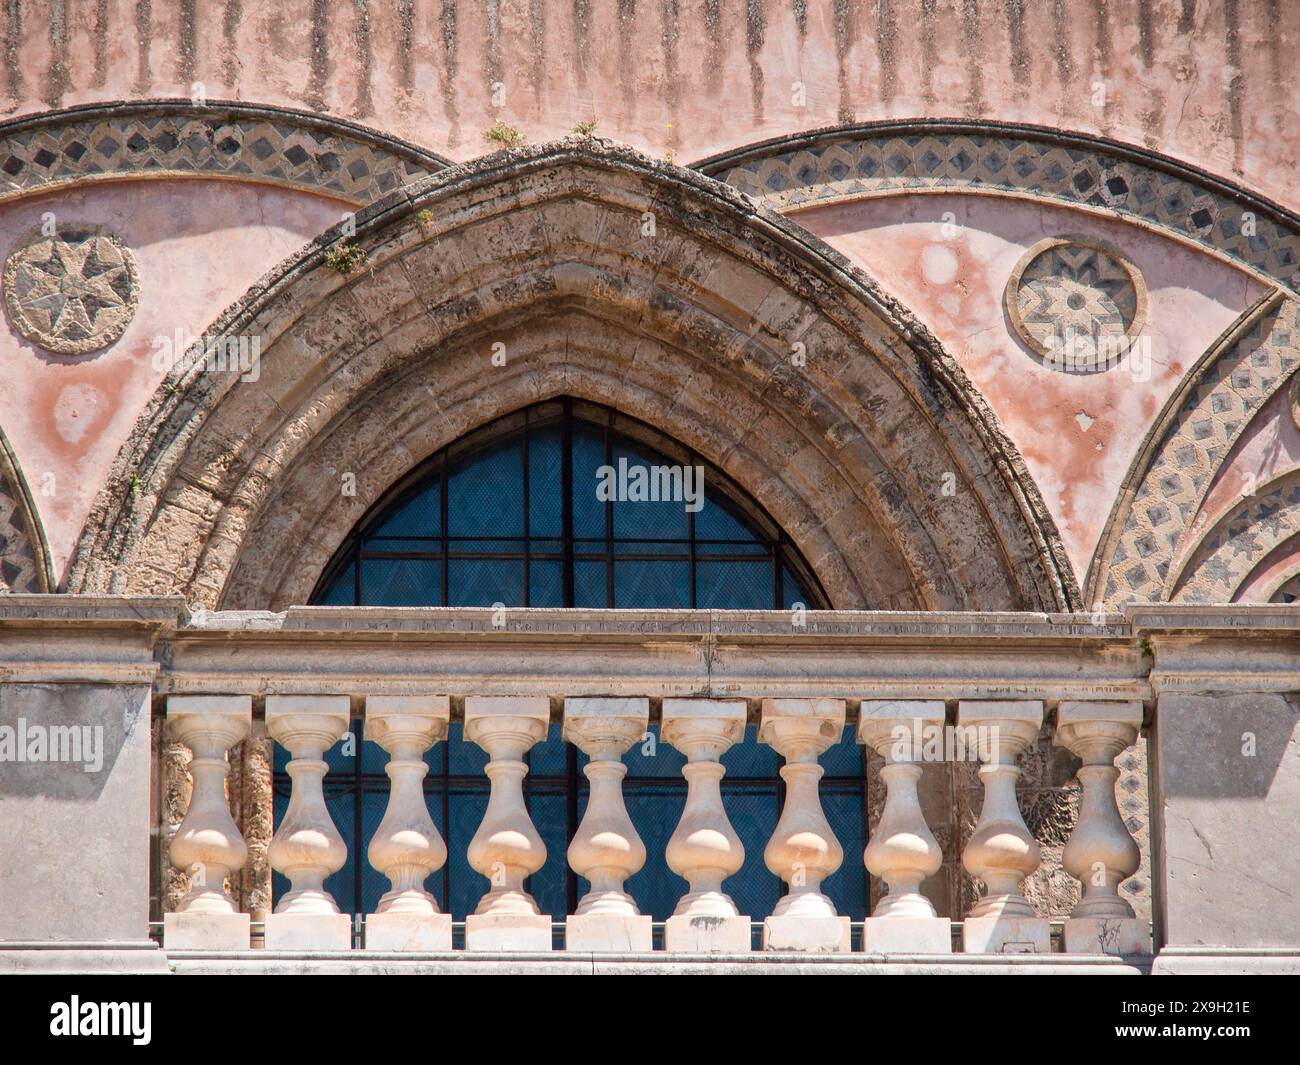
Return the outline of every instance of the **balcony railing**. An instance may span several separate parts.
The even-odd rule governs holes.
[[[547,732],[552,716],[549,696],[462,695],[464,736],[488,752],[489,805],[468,848],[468,862],[485,880],[483,897],[464,923],[463,950],[543,953],[553,948],[553,915],[541,912],[524,881],[546,863],[546,848],[524,802],[525,755]],[[749,709],[745,698],[663,698],[658,722],[662,739],[685,754],[686,801],[665,858],[688,886],[662,931],[662,950],[673,953],[742,953],[752,950],[753,915],[740,913],[724,886],[747,858],[721,797],[722,755],[743,736]],[[952,952],[952,921],[938,915],[920,885],[940,869],[942,854],[921,810],[917,788],[931,747],[946,750],[944,700],[859,700],[855,734],[883,757],[887,800],[863,860],[888,889],[862,927],[859,949],[872,954],[939,954]],[[622,801],[623,754],[644,736],[650,723],[650,698],[577,696],[563,698],[562,735],[588,756],[589,802],[567,852],[569,865],[591,888],[563,920],[563,950],[641,954],[655,949],[654,930],[623,885],[645,862],[645,848]],[[762,861],[788,888],[771,914],[762,915],[761,950],[843,954],[854,947],[850,921],[820,888],[846,859],[818,799],[819,756],[843,734],[848,699],[784,697],[761,699],[759,738],[784,758],[785,804]],[[424,753],[447,735],[452,699],[446,695],[366,695],[366,732],[388,752],[388,810],[368,846],[367,859],[392,885],[362,926],[364,950],[446,952],[453,949],[452,921],[423,886],[448,857],[423,795]],[[352,918],[340,911],[324,882],[347,863],[347,848],[324,803],[325,753],[349,732],[352,700],[343,694],[266,695],[267,730],[290,754],[291,801],[269,848],[270,863],[291,885],[263,925],[266,950],[351,950],[354,945]],[[979,820],[963,852],[963,865],[986,889],[962,926],[961,949],[968,953],[1050,953],[1050,927],[1019,890],[1040,864],[1040,851],[1016,804],[1017,759],[1037,737],[1045,714],[1042,700],[959,700],[955,736],[979,758],[984,800]],[[247,847],[228,809],[224,785],[226,749],[249,736],[253,699],[247,695],[170,695],[165,710],[172,735],[192,749],[193,794],[188,812],[171,842],[170,860],[191,878],[192,887],[165,921],[165,949],[249,950],[251,917],[238,911],[223,882],[246,862]],[[1150,954],[1150,934],[1117,887],[1139,867],[1139,853],[1116,807],[1114,758],[1135,741],[1142,721],[1141,703],[1074,699],[1057,707],[1056,741],[1082,759],[1080,818],[1063,856],[1066,869],[1083,883],[1083,897],[1063,926],[1061,945],[1070,953]]]
[[[290,802],[268,850],[269,863],[290,883],[257,937],[266,950],[681,953],[789,953],[903,955],[1035,953],[1150,954],[1150,931],[1117,889],[1139,867],[1138,847],[1123,823],[1115,800],[1115,758],[1139,736],[1148,689],[1125,655],[1100,651],[1115,638],[1114,619],[1081,627],[1095,654],[1079,659],[1075,623],[1008,615],[996,623],[1027,641],[1018,649],[990,645],[988,620],[900,616],[870,623],[910,665],[891,683],[847,684],[863,616],[817,616],[812,639],[782,614],[729,615],[726,630],[708,632],[708,614],[517,612],[514,630],[494,631],[470,611],[373,611],[324,608],[296,611],[259,631],[257,618],[239,620],[242,684],[265,664],[258,701],[270,736],[289,753]],[[170,735],[194,751],[192,803],[171,844],[170,859],[195,885],[164,920],[167,950],[249,950],[252,921],[221,886],[248,853],[224,798],[225,751],[250,735],[254,694],[219,694],[214,640],[229,645],[231,620],[211,614],[174,646],[164,706]],[[1081,900],[1056,934],[1020,891],[1041,860],[1017,803],[1018,759],[1037,739],[1049,709],[1055,720],[1054,741],[1082,759],[1080,817],[1064,856],[1065,868],[1082,883]],[[348,733],[355,714],[388,755],[389,805],[364,857],[392,886],[356,929],[324,884],[350,857],[325,805],[326,753]],[[466,857],[483,879],[483,895],[461,929],[422,885],[447,862],[447,848],[429,812],[422,784],[428,750],[446,739],[453,715],[488,757],[489,802]],[[686,802],[664,858],[687,885],[672,915],[658,928],[624,889],[647,855],[622,798],[623,757],[654,722],[661,738],[685,756]],[[548,857],[523,797],[528,753],[553,723],[585,756],[590,801],[567,847],[568,866],[591,887],[569,914],[543,913],[525,885]],[[954,750],[977,761],[984,795],[980,818],[962,853],[963,867],[985,887],[965,921],[939,916],[920,886],[941,867],[942,853],[922,811],[917,784]],[[819,758],[847,729],[883,759],[884,808],[865,852],[845,854],[821,808]],[[722,754],[743,738],[747,720],[781,758],[784,801],[778,823],[761,854],[746,854],[721,796]],[[322,631],[345,637],[322,690],[310,691],[311,674],[273,663],[274,647],[297,625],[310,626],[319,653]],[[821,886],[845,861],[863,862],[883,892],[870,916],[856,928]],[[786,886],[771,913],[742,913],[727,892],[727,879],[753,860],[763,862]],[[925,679],[937,662],[917,655],[930,629],[958,645],[970,674],[958,682]],[[468,683],[429,691],[431,679],[413,676],[409,655],[436,632],[438,673]],[[708,675],[690,679],[672,659],[683,650],[699,654]],[[370,686],[352,672],[366,643],[375,653]],[[1014,690],[1044,697],[1006,698]]]
[[[167,963],[229,972],[261,963],[406,966],[431,955],[474,972],[504,956],[577,971],[706,957],[731,965],[834,966],[871,957],[899,967],[1052,965],[1077,968],[1152,955],[1152,971],[1288,971],[1296,966],[1294,919],[1275,869],[1295,862],[1296,692],[1300,690],[1300,620],[1293,608],[1157,606],[1115,615],[958,614],[297,608],[281,614],[188,612],[177,600],[13,595],[0,604],[1,726],[54,733],[70,725],[99,734],[93,758],[13,758],[0,767],[0,967],[157,968],[162,953],[150,945],[149,901],[160,897],[146,826],[174,822],[159,805],[157,725],[192,752],[189,801],[162,853],[185,876],[185,894],[160,915]],[[589,887],[568,913],[542,911],[528,890],[546,850],[524,800],[528,752],[549,730],[586,755],[587,809],[565,842],[568,867]],[[423,887],[449,854],[425,800],[426,753],[449,738],[484,751],[487,811],[457,855],[481,875],[482,895],[461,925]],[[1043,857],[1016,797],[1024,751],[1047,738],[1077,758],[1078,814],[1058,862],[1081,888],[1071,913],[1046,913],[1023,893]],[[362,854],[350,854],[325,805],[329,751],[358,719],[387,755],[387,813]],[[626,752],[651,729],[683,756],[680,819],[662,854],[648,856],[623,799]],[[781,759],[780,816],[762,847],[743,854],[721,783],[723,756],[749,726]],[[978,761],[978,821],[960,839],[960,862],[980,892],[972,904],[936,913],[926,880],[940,867],[934,781],[958,758]],[[820,804],[823,754],[845,733],[872,750],[873,827],[864,853],[836,838]],[[242,835],[227,798],[228,753],[254,731],[286,752],[290,796],[268,848],[269,804]],[[1116,806],[1116,757],[1142,735],[1150,748],[1152,927],[1134,913],[1120,887],[1142,857]],[[639,912],[625,884],[647,858],[664,860],[686,885],[666,922]],[[243,912],[225,884],[261,848],[288,885],[271,912]],[[367,914],[342,913],[325,884],[351,857],[387,877],[389,889]],[[746,912],[727,895],[730,876],[761,861],[786,888],[770,912]],[[862,863],[876,891],[867,917],[825,886],[844,863]]]

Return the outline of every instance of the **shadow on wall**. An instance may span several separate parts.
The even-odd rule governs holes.
[[[91,685],[0,684],[0,797],[40,797],[58,801],[97,802],[123,748],[127,747],[136,729],[149,726],[141,721],[143,710],[138,694],[130,690]]]

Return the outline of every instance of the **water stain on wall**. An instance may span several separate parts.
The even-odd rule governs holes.
[[[706,86],[710,92],[717,92],[721,86],[721,74],[723,61],[721,0],[704,0],[703,8],[706,33],[708,41],[704,56],[704,75]]]
[[[147,95],[152,84],[150,57],[153,30],[152,25],[152,0],[137,0],[135,15],[137,46],[137,77],[134,90],[137,95]]]
[[[969,115],[976,116],[984,112],[983,79],[983,65],[985,58],[981,36],[981,24],[978,0],[963,0],[962,13],[964,31],[963,40],[967,55],[968,92],[966,108]]]
[[[414,47],[415,25],[414,0],[399,0],[398,11],[399,34],[398,39],[398,80],[400,88],[408,93],[412,90],[414,82]]]
[[[897,61],[897,24],[892,0],[878,0],[877,37],[877,49],[879,64],[879,89],[881,99],[887,102],[893,99]]]
[[[310,78],[307,94],[307,102],[312,109],[328,110],[325,99],[325,92],[329,66],[328,36],[329,28],[330,4],[329,0],[313,0],[312,6],[310,44]]]
[[[1228,69],[1231,73],[1227,94],[1229,135],[1232,143],[1233,169],[1238,174],[1242,173],[1244,142],[1243,119],[1243,95],[1244,77],[1241,66],[1239,16],[1237,0],[1224,0],[1225,39],[1225,56]]]
[[[455,147],[459,142],[459,115],[456,94],[456,86],[458,78],[458,21],[457,0],[443,0],[441,15],[441,25],[444,55],[442,86],[442,98],[449,127],[448,138],[448,147]]]
[[[531,80],[539,115],[542,110],[545,95],[547,63],[547,40],[545,10],[545,0],[530,0],[529,13],[530,43],[530,52],[532,61]]]
[[[45,81],[44,100],[50,108],[60,107],[67,86],[68,32],[67,15],[65,0],[51,0],[49,28],[50,58]]]
[[[353,106],[354,118],[363,119],[374,111],[371,91],[373,56],[371,37],[371,19],[368,0],[353,0],[355,13],[354,47],[358,72],[358,87]]]
[[[94,27],[92,34],[94,53],[91,87],[102,88],[106,83],[108,63],[108,46],[109,0],[96,0],[96,7]]]
[[[747,0],[746,19],[746,51],[748,59],[751,88],[751,105],[755,121],[761,121],[763,113],[764,75],[761,63],[761,54],[766,32],[766,19],[763,0]]]
[[[187,86],[191,85],[195,79],[197,64],[197,0],[181,0],[179,8],[179,43],[177,68],[179,80]]]
[[[934,101],[933,82],[933,71],[936,59],[935,50],[935,0],[922,0],[920,14],[921,85],[922,98],[928,105]]]
[[[834,27],[837,64],[838,104],[837,111],[838,121],[842,124],[850,124],[856,118],[849,91],[847,66],[852,37],[852,8],[849,0],[834,0]]]
[[[239,52],[237,35],[243,16],[241,0],[227,0],[223,17],[223,44],[225,80],[227,88],[232,90],[238,84],[240,68]]]
[[[575,47],[577,54],[577,75],[579,88],[585,88],[587,84],[588,68],[590,60],[589,45],[589,0],[574,0],[573,6]]]

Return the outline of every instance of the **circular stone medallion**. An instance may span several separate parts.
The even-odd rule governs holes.
[[[55,235],[47,235],[39,227],[26,235],[6,260],[3,277],[5,303],[11,322],[26,339],[50,352],[71,355],[86,354],[109,345],[120,337],[137,310],[139,290],[137,270],[133,254],[118,238],[101,227],[85,224],[57,224]]]
[[[1066,236],[1041,240],[1026,252],[1011,275],[1005,294],[1008,317],[1020,338],[1052,368],[1070,372],[1094,372],[1110,369],[1123,359],[1146,322],[1146,287],[1136,267],[1117,249],[1090,238]]]

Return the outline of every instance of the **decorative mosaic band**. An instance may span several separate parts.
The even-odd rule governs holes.
[[[1197,181],[1106,151],[1104,145],[1054,143],[1050,140],[971,132],[918,131],[906,133],[848,131],[783,151],[775,144],[771,154],[754,153],[700,163],[701,169],[783,212],[899,190],[996,191],[1109,210],[1173,232],[1295,291],[1300,291],[1300,228],[1264,209],[1257,210]]]
[[[1198,603],[1228,603],[1254,569],[1270,552],[1300,532],[1300,478],[1289,474],[1282,483],[1246,500],[1204,540],[1181,588],[1174,596],[1175,601]]]
[[[0,593],[46,593],[54,591],[54,580],[44,535],[29,492],[4,432],[0,429]]]
[[[351,125],[290,111],[222,103],[207,107],[167,102],[144,105],[118,105],[45,114],[0,124],[0,199],[77,181],[116,176],[179,174],[241,179],[279,184],[334,195],[361,206],[403,185],[447,167],[447,160]]]
[[[1218,468],[1250,420],[1300,364],[1300,302],[1291,299],[1279,301],[1210,365],[1189,392],[1153,455],[1134,498],[1108,566],[1102,600],[1107,604],[1162,601],[1168,598],[1167,579],[1185,530],[1196,514]],[[1200,601],[1195,580],[1181,598]]]

